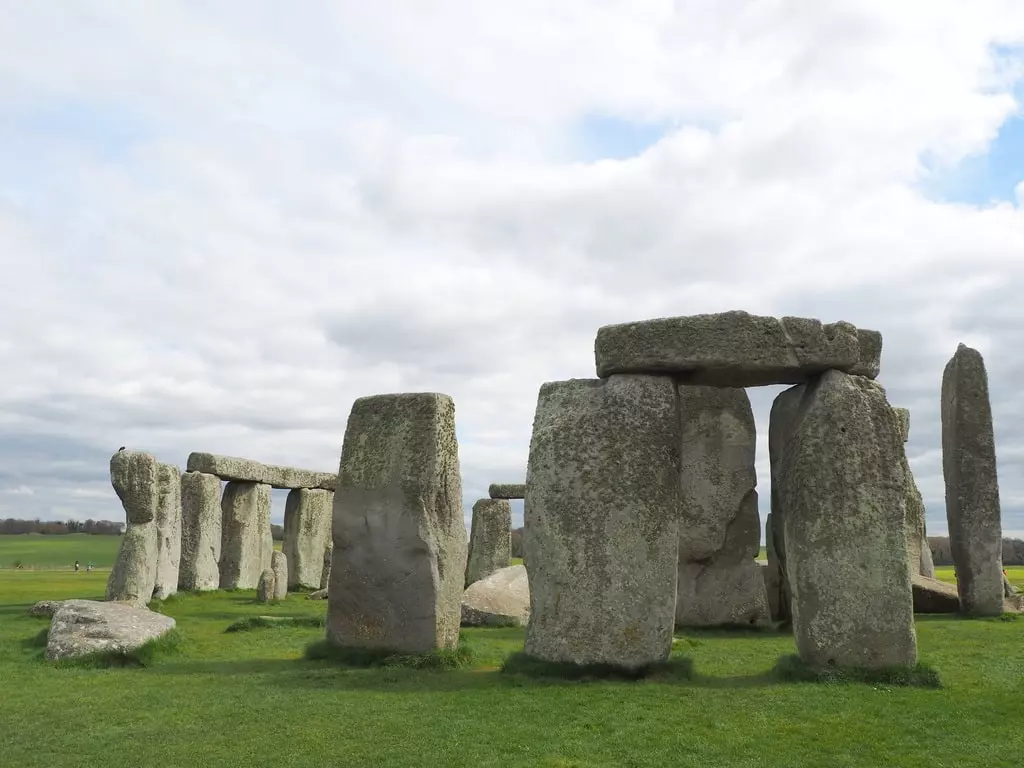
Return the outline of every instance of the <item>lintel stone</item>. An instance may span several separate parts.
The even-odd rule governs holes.
[[[283,466],[269,465],[243,458],[218,455],[200,452],[192,452],[188,457],[187,470],[215,475],[226,481],[250,482],[268,485],[277,489],[316,488],[333,491],[336,483],[336,473],[327,473]]]

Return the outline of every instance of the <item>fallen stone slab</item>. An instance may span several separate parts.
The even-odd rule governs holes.
[[[490,484],[488,494],[491,499],[500,499],[511,500],[516,499],[520,500],[525,498],[525,494],[526,488],[525,484]]]
[[[804,383],[810,377],[831,369],[877,375],[882,336],[876,332],[860,331],[850,323],[840,322],[824,325],[816,319],[790,317],[778,318],[752,315],[741,310],[721,313],[657,319],[607,326],[599,329],[595,344],[597,375],[602,378],[618,373],[670,374],[681,383],[733,387]]]
[[[524,565],[515,565],[498,570],[481,580],[474,582],[464,592],[461,604],[461,626],[525,626],[529,620],[530,608],[530,598],[528,576]]]
[[[328,473],[282,466],[270,465],[243,458],[218,455],[200,452],[194,452],[189,455],[187,462],[187,470],[193,472],[202,472],[218,476],[221,480],[250,482],[263,484],[279,489],[318,488],[326,490],[334,490],[336,479],[336,473]]]
[[[57,609],[62,605],[63,601],[43,600],[34,604],[29,610],[29,615],[36,616],[53,616]]]
[[[951,614],[959,612],[959,598],[957,589],[955,585],[924,576],[916,573],[911,573],[914,613],[929,614]]]
[[[78,657],[99,652],[126,652],[134,649],[149,641],[162,636],[174,628],[176,623],[173,618],[142,608],[119,602],[102,602],[87,600],[66,600],[54,614],[47,641],[46,659],[53,660]]]
[[[324,600],[328,599],[328,588],[323,588],[310,593],[307,597],[308,600]]]

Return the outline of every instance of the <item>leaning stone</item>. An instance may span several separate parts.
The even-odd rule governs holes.
[[[466,626],[526,626],[530,612],[530,597],[527,571],[522,564],[503,568],[470,585],[463,594],[461,606],[461,625]]]
[[[182,535],[181,473],[178,467],[164,463],[158,463],[157,468],[158,492],[158,505],[156,518],[157,534],[157,558],[153,599],[163,600],[177,592],[181,553]]]
[[[328,599],[328,589],[320,589],[310,593],[307,595],[307,599],[312,600],[324,600]]]
[[[751,315],[741,310],[721,313],[657,319],[602,327],[597,334],[595,349],[598,376],[603,378],[615,373],[671,374],[681,383],[733,387],[804,383],[809,377],[830,369],[849,370],[861,366],[861,352],[857,329],[845,321],[824,326],[819,320],[791,317],[777,318]]]
[[[488,494],[491,499],[504,499],[508,500],[515,499],[524,499],[526,486],[523,484],[490,484]]]
[[[1001,561],[1002,557],[1000,506],[993,427],[987,375],[983,359],[978,351],[961,344],[944,369],[941,392],[942,441],[947,521],[952,555],[957,575],[957,585],[963,612],[970,615],[999,615],[1003,609]]]
[[[119,451],[113,455],[110,461],[110,471],[111,483],[125,510],[128,523],[148,523],[155,520],[159,501],[158,494],[157,461],[153,456],[147,453],[135,451]]]
[[[792,594],[793,627],[798,652],[806,663],[871,668],[912,665],[918,660],[910,573],[904,535],[903,480],[898,470],[902,442],[897,421],[881,386],[864,378],[831,370],[807,386],[782,457],[780,499],[784,512],[786,568]]]
[[[780,499],[781,471],[783,457],[792,431],[792,427],[806,389],[805,385],[797,385],[782,392],[774,399],[770,412],[768,441],[771,490],[770,494],[771,526],[766,525],[766,552],[768,562],[780,580],[780,595],[779,610],[776,620],[787,621],[791,618],[792,595],[786,570],[785,524],[785,511]]]
[[[327,473],[282,466],[270,465],[242,458],[217,455],[206,453],[194,452],[189,455],[187,462],[187,470],[216,475],[224,480],[265,484],[277,489],[318,488],[333,491],[336,478],[335,473]]]
[[[288,591],[289,569],[288,557],[283,552],[273,551],[271,559],[271,568],[274,574],[274,587],[273,596],[275,600],[284,600],[287,596]]]
[[[959,612],[959,599],[956,586],[945,582],[917,574],[912,574],[913,605],[915,613],[928,614],[950,614]]]
[[[526,634],[525,653],[540,660],[581,664],[606,664],[631,670],[667,660],[671,647],[675,611],[680,499],[679,466],[680,431],[675,386],[668,376],[616,375],[606,380],[576,380],[546,383],[540,389],[531,442],[526,485],[524,545],[528,561],[531,615]]]
[[[48,660],[56,660],[103,652],[128,652],[151,640],[162,636],[174,628],[176,623],[173,618],[142,608],[115,602],[102,602],[87,600],[66,600],[54,614],[48,636],[45,655]]]
[[[36,616],[47,616],[52,617],[56,610],[61,606],[63,601],[44,600],[36,603],[29,609],[29,615]]]
[[[357,399],[352,407],[344,439],[333,509],[333,553],[327,615],[327,639],[337,646],[385,648],[415,653],[458,646],[460,605],[463,590],[467,553],[454,403],[450,396],[433,393],[379,395]]]
[[[222,533],[221,556],[219,566],[221,589],[251,589],[257,586],[262,572],[271,567],[271,557],[274,550],[270,516],[270,485],[232,481],[225,485],[222,501]]]
[[[282,549],[288,559],[289,573],[288,588],[302,587],[316,589],[321,586],[325,552],[330,548],[333,492],[320,489],[293,489],[287,496],[284,517],[284,537]]]
[[[880,371],[880,365],[883,342],[881,333],[873,330],[857,329],[857,334],[860,356],[857,364],[848,371],[851,375],[863,376],[870,379],[876,379]]]
[[[257,601],[262,602],[268,602],[276,599],[276,575],[274,570],[268,568],[261,573],[257,587]]]
[[[184,472],[181,477],[182,540],[178,587],[183,590],[217,590],[220,583],[219,563],[221,551],[222,537],[221,482],[217,476],[199,472]]]
[[[771,620],[763,578],[754,563],[761,543],[755,464],[756,431],[751,404],[744,389],[681,385],[677,393],[681,424],[681,496],[678,586],[675,623],[680,627],[763,625]]]
[[[500,569],[509,567],[511,556],[511,506],[507,500],[499,499],[480,499],[473,506],[466,575],[466,587]]]

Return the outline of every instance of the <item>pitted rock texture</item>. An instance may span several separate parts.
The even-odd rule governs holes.
[[[113,455],[110,461],[110,475],[112,485],[126,512],[127,523],[146,523],[154,521],[157,515],[158,499],[157,461],[153,456],[147,453],[135,451],[119,451]]]
[[[259,578],[257,586],[257,601],[262,602],[268,602],[276,599],[276,575],[274,570],[268,568],[262,572]]]
[[[500,569],[490,574],[485,578],[475,582],[467,588],[462,598],[461,609],[461,622],[463,626],[526,626],[530,612],[530,598],[528,578],[525,566],[516,565]]]
[[[769,623],[770,617],[764,581],[754,562],[760,547],[760,526],[756,487],[755,453],[756,429],[749,399],[744,389],[682,385],[678,391],[678,406],[681,423],[681,496],[679,558],[676,626],[696,627]]]
[[[327,640],[338,646],[374,647],[416,652],[457,647],[467,553],[454,403],[450,396],[434,393],[410,393],[363,397],[354,402],[344,439],[333,509],[333,558],[328,596]]]
[[[961,344],[944,369],[941,393],[942,443],[947,522],[962,611],[970,615],[987,616],[998,615],[1003,611],[1001,518],[993,426],[987,374],[983,358],[978,351]]]
[[[271,557],[274,550],[271,529],[271,510],[270,485],[232,481],[225,484],[222,500],[222,538],[219,568],[221,589],[251,589],[257,587],[262,572],[271,567]]]
[[[101,602],[86,600],[68,600],[63,602],[54,614],[48,635],[45,656],[49,661],[82,656],[100,652],[127,652],[174,629],[176,623],[174,619],[147,609],[116,602]]]
[[[325,590],[329,588],[330,576],[333,558],[333,537],[328,543],[329,546],[324,550],[323,561],[320,584],[320,589]],[[333,510],[333,501],[332,508]]]
[[[157,464],[158,503],[156,519],[157,533],[157,558],[153,598],[163,600],[177,592],[179,577],[182,537],[181,473],[178,467],[164,463]]]
[[[43,600],[34,604],[29,610],[29,615],[36,616],[47,616],[51,617],[61,605],[63,601]]]
[[[466,575],[466,587],[498,570],[509,567],[511,558],[511,506],[507,500],[497,499],[480,499],[473,505]]]
[[[282,548],[288,559],[289,570],[288,585],[291,589],[299,586],[312,589],[319,589],[322,582],[325,555],[330,548],[333,498],[333,492],[320,489],[293,489],[287,496],[284,518],[284,538]]]
[[[912,574],[912,583],[914,612],[924,614],[950,614],[959,612],[959,599],[956,586],[951,584],[917,574]]]
[[[893,409],[897,417],[899,425],[901,437],[903,442],[906,443],[909,441],[910,425],[910,409],[895,407]]]
[[[219,588],[220,580],[219,565],[222,539],[221,481],[217,476],[199,472],[184,472],[181,477],[181,507],[182,511],[181,552],[178,581],[179,590],[215,590]]]
[[[927,541],[926,522],[926,509],[907,457],[905,445],[909,439],[910,410],[899,408],[894,408],[904,446],[899,455],[899,474],[903,477],[904,487],[904,510],[905,532],[908,561],[912,576],[917,574],[934,579],[935,573],[930,547]]]
[[[762,572],[764,578],[771,620],[776,621],[788,621],[790,617],[790,608],[791,598],[785,576],[784,567],[779,558],[775,548],[775,539],[773,515],[769,513],[766,517],[765,527],[766,549],[766,557],[767,561]]]
[[[327,490],[334,490],[335,474],[282,466],[270,465],[244,458],[225,456],[199,452],[194,452],[189,455],[187,462],[188,471],[202,472],[215,475],[224,480],[265,484],[277,489],[316,488]]]
[[[287,556],[283,552],[277,551],[273,551],[271,558],[271,569],[274,575],[274,585],[273,596],[275,600],[283,600],[287,597],[289,576],[289,564]]]
[[[780,501],[784,510],[786,572],[792,593],[792,620],[797,649],[802,659],[811,664],[874,668],[917,663],[910,571],[904,534],[903,479],[898,469],[902,441],[897,420],[881,386],[864,378],[831,371],[807,385],[783,452],[780,476]]]
[[[525,498],[525,484],[491,484],[488,491],[489,497],[493,499],[504,499],[508,500]]]
[[[860,353],[858,363],[847,372],[853,375],[863,376],[870,379],[875,379],[879,375],[883,341],[881,333],[875,330],[857,329],[857,334]]]
[[[630,670],[667,660],[671,647],[675,611],[679,523],[679,452],[681,441],[674,383],[667,376],[615,375],[606,380],[576,380],[546,383],[540,389],[531,442],[526,486],[524,547],[527,556],[531,609],[524,652],[538,659],[579,664],[607,664]]]
[[[780,596],[778,620],[788,621],[791,617],[792,594],[786,572],[784,511],[779,491],[781,483],[780,477],[783,455],[792,430],[792,425],[797,414],[805,391],[805,385],[797,385],[782,392],[774,400],[770,411],[769,426],[769,458],[771,489],[770,493],[771,527],[766,523],[766,546],[768,563],[780,580]]]
[[[881,353],[881,335],[874,332],[859,332],[852,324],[842,322],[825,325],[814,319],[787,317],[781,319],[754,315],[739,310],[721,313],[657,319],[601,327],[596,335],[595,350],[598,376],[603,378],[615,373],[671,374],[682,383],[732,387],[803,383],[810,377],[830,369],[867,371],[878,370],[876,359]]]

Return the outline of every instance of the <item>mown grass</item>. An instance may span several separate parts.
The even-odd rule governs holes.
[[[83,569],[91,561],[96,568],[109,569],[113,567],[122,540],[121,536],[105,535],[82,534],[49,535],[37,534],[0,535],[0,569],[14,568],[19,562],[25,569],[72,569],[76,558]]]
[[[651,677],[640,681],[537,679],[499,672],[509,655],[522,651],[523,629],[464,629],[473,662],[465,669],[442,671],[391,667],[356,669],[304,658],[305,648],[323,638],[323,628],[300,624],[226,633],[230,625],[261,615],[323,619],[327,603],[295,595],[278,603],[257,603],[251,590],[176,596],[153,607],[177,619],[180,638],[174,649],[155,649],[146,666],[126,668],[56,667],[39,660],[39,640],[48,620],[26,615],[37,599],[101,598],[107,574],[1,572],[0,582],[0,764],[16,766],[426,766],[930,766],[1017,766],[1024,746],[1024,621],[972,620],[938,616],[917,618],[921,660],[941,675],[942,689],[876,684],[822,685],[781,681],[774,670],[780,658],[795,652],[792,637],[783,632],[694,631],[678,634],[672,660],[692,667],[689,679]]]

